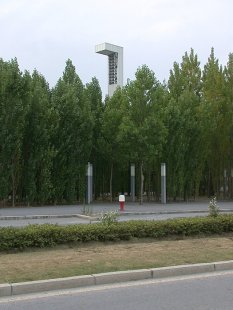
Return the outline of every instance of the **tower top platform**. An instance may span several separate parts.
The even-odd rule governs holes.
[[[103,44],[99,44],[95,46],[95,52],[101,54],[109,56],[110,55],[114,53],[123,53],[123,47],[122,47],[108,43],[101,43]]]

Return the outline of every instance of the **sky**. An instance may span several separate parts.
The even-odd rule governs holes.
[[[124,47],[124,84],[129,79],[134,79],[137,68],[145,64],[152,70],[159,81],[168,80],[170,71],[175,61],[180,63],[185,52],[193,48],[201,63],[202,68],[207,61],[212,47],[214,47],[216,57],[222,65],[226,65],[229,53],[233,52],[233,0],[106,0],[0,0],[0,58],[6,61],[16,57],[21,71],[37,69],[46,79],[51,87],[55,86],[58,80],[62,76],[67,58],[71,59],[79,76],[84,84],[89,83],[94,76],[98,79],[104,96],[107,94],[107,56],[95,54],[95,45],[106,42]]]

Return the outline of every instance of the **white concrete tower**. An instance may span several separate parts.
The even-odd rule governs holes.
[[[103,43],[95,46],[95,52],[101,54],[108,56],[108,95],[111,97],[118,86],[122,87],[123,85],[123,47],[122,47],[107,43]]]

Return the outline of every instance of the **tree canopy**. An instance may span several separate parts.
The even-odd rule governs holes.
[[[224,66],[220,65],[213,48],[206,63],[203,67],[193,49],[183,55],[181,63],[174,62],[167,82],[162,83],[157,80],[156,75],[146,64],[137,69],[133,80],[129,80],[125,86],[117,89],[111,98],[107,97],[103,100],[99,82],[95,76],[87,85],[83,84],[71,60],[67,60],[63,73],[54,87],[50,88],[45,78],[35,70],[31,73],[20,71],[17,59],[9,61],[0,60],[0,204],[37,204],[82,202],[85,197],[87,163],[92,162],[94,171],[94,198],[114,200],[120,192],[130,193],[129,168],[132,163],[136,165],[136,194],[139,200],[160,200],[160,166],[164,161],[167,166],[167,191],[168,199],[193,199],[198,196],[207,196],[216,195],[222,198],[233,198],[233,54],[229,54],[228,63]]]

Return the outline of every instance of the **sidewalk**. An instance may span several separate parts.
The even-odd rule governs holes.
[[[95,216],[100,214],[104,212],[115,211],[119,211],[119,203],[93,203],[89,205],[62,205],[52,206],[30,207],[14,207],[0,208],[0,220],[6,219],[39,218],[50,218],[81,217],[87,215]],[[122,215],[164,214],[185,213],[208,213],[208,207],[209,201],[203,202],[190,202],[168,203],[164,205],[160,203],[147,203],[147,202],[142,205],[138,203],[126,202],[125,204],[124,211],[119,213]],[[227,201],[222,202],[217,202],[221,212],[233,212],[233,201]]]

